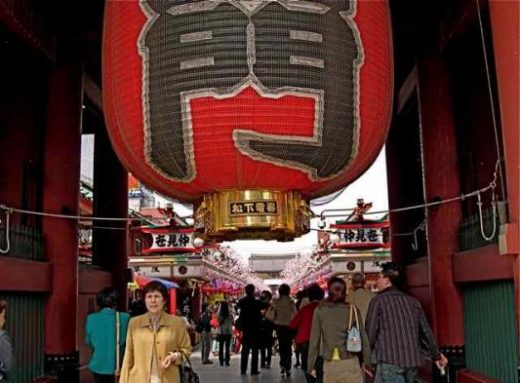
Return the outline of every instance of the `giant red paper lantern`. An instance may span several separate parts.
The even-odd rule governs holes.
[[[319,1],[287,0],[236,0],[180,1],[158,0],[124,1],[108,0],[106,6],[103,57],[104,108],[110,136],[116,151],[127,168],[146,185],[164,194],[195,203],[198,207],[196,226],[210,237],[231,239],[249,237],[289,239],[308,230],[308,199],[329,193],[347,185],[359,176],[373,161],[385,140],[391,112],[392,86],[391,28],[387,2],[382,0],[323,0]]]

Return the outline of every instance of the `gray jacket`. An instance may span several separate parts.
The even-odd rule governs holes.
[[[8,373],[12,370],[14,362],[14,352],[11,339],[5,330],[0,330],[0,367],[4,372]]]

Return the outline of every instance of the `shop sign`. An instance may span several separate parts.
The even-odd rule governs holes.
[[[340,229],[339,235],[341,240],[336,244],[332,248],[347,249],[366,249],[389,248],[388,233],[389,228],[388,221],[374,224],[352,223],[330,226],[336,229]]]
[[[152,239],[151,246],[142,250],[142,254],[158,253],[181,252],[192,252],[196,251],[193,241],[194,238],[193,233],[193,229],[178,229],[156,228],[147,228],[142,231],[151,235]]]

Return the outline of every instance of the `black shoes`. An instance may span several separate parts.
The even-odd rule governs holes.
[[[253,371],[252,370],[251,375],[258,375],[262,373],[259,371]]]
[[[210,360],[206,360],[208,361],[203,361],[202,364],[212,364],[214,363]]]

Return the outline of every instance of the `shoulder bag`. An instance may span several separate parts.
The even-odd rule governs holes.
[[[276,318],[276,313],[275,302],[273,302],[267,309],[264,315],[264,318],[267,320],[274,322]]]
[[[183,358],[183,361],[179,367],[180,379],[180,383],[200,383],[200,379],[197,373],[193,370],[191,362],[189,357],[182,351],[179,351]]]
[[[115,383],[119,382],[120,372],[121,372],[120,365],[120,343],[121,345],[120,338],[120,314],[116,309],[116,367],[114,375],[115,375]]]
[[[349,321],[348,326],[347,345],[346,347],[348,352],[353,353],[358,353],[362,351],[361,338],[359,327],[359,323],[357,311],[354,305],[350,303]],[[351,323],[354,316],[355,318],[355,324]]]

